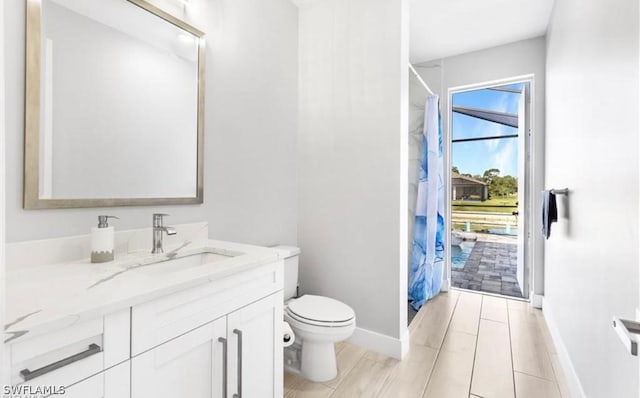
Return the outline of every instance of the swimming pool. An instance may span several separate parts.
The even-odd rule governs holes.
[[[464,241],[457,245],[451,245],[451,264],[452,268],[456,268],[460,269],[463,268],[475,244],[475,241]]]
[[[517,236],[517,230],[514,230],[507,228],[503,229],[488,229],[488,233],[490,234],[499,235],[513,236]]]

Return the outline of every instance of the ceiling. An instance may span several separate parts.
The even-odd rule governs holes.
[[[413,64],[438,59],[544,35],[549,22],[554,0],[411,0],[410,5],[411,30],[410,35],[410,59]]]

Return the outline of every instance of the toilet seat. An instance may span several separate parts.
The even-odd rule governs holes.
[[[326,322],[310,320],[299,316],[294,314],[289,311],[286,311],[286,315],[292,319],[304,325],[321,327],[332,328],[348,326],[355,322],[352,320],[340,322]]]
[[[352,308],[341,302],[327,297],[311,295],[305,295],[299,298],[291,300],[285,310],[290,317],[300,322],[305,324],[326,327],[337,327],[348,326],[354,323],[355,314]]]

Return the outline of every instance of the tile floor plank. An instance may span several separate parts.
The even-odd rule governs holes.
[[[484,319],[480,322],[471,388],[472,393],[483,397],[502,398],[514,398],[514,388],[510,341],[508,324]]]
[[[480,317],[482,301],[483,295],[465,292],[460,294],[460,296],[450,323],[449,330],[458,331],[471,334],[477,334]]]
[[[346,376],[336,389],[330,398],[351,398],[356,397],[369,398],[374,398],[379,392],[386,381],[396,362],[390,361],[382,361],[374,360],[363,356],[356,365]]]
[[[424,312],[420,319],[416,320],[412,323],[411,338],[411,344],[416,345],[421,345],[436,349],[439,349],[443,341],[457,302],[459,295],[458,291],[450,291],[441,294],[425,304],[419,312]]]
[[[331,388],[336,388],[367,352],[367,350],[361,347],[349,343],[343,342],[342,347],[336,355],[336,359],[338,371],[336,379],[322,383]]]
[[[515,381],[516,393],[518,398],[561,398],[557,385],[555,382],[539,378],[518,372],[515,372]]]
[[[503,298],[496,297],[490,296],[483,296],[482,305],[481,318],[498,322],[508,323],[507,306],[507,301]]]
[[[540,310],[516,310],[508,309],[510,326],[513,362],[513,370],[519,372],[553,381],[555,378],[551,362],[542,333],[540,329],[534,311]]]
[[[515,300],[507,300],[508,309],[511,310],[518,310],[525,311],[529,309],[529,303],[525,301]]]
[[[421,321],[424,315],[424,314],[427,310],[428,306],[424,305],[423,306],[416,314],[413,318],[408,326],[409,331],[412,332],[417,326]],[[410,306],[409,302],[407,305]]]
[[[401,361],[398,360],[376,352],[370,351],[366,351],[364,358],[366,358],[374,361],[379,362],[386,364],[390,364],[391,366],[395,366],[401,362]]]
[[[565,376],[560,364],[557,354],[550,354],[551,361],[554,372],[556,382],[558,385],[561,397],[564,398],[572,398],[572,394]]]
[[[474,353],[476,348],[477,336],[473,334],[450,330],[447,335],[442,347],[442,351],[449,352],[455,352]]]
[[[436,361],[432,374],[424,394],[424,398],[444,397],[451,398],[466,398],[469,396],[476,342],[476,335],[462,332],[449,330]]]
[[[546,347],[549,354],[555,354],[557,353],[549,330],[543,315],[542,311],[536,311],[535,314],[538,321],[538,325],[542,334],[543,339],[545,342]]]
[[[399,397],[408,398],[420,398],[423,393],[433,369],[438,352],[436,349],[417,345],[413,345],[405,359],[395,365],[377,398],[395,398]]]
[[[334,392],[334,390],[320,383],[311,382],[291,373],[285,372],[284,376],[285,388],[285,398],[329,398]]]
[[[291,389],[295,387],[302,379],[296,375],[292,373],[285,371],[284,374],[284,385],[285,391],[289,389]]]

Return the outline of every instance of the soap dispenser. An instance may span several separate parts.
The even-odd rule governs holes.
[[[98,226],[91,229],[91,263],[100,263],[112,261],[114,258],[114,228],[108,225],[108,219],[113,218],[117,219],[119,217],[103,215],[98,216],[99,221]]]

